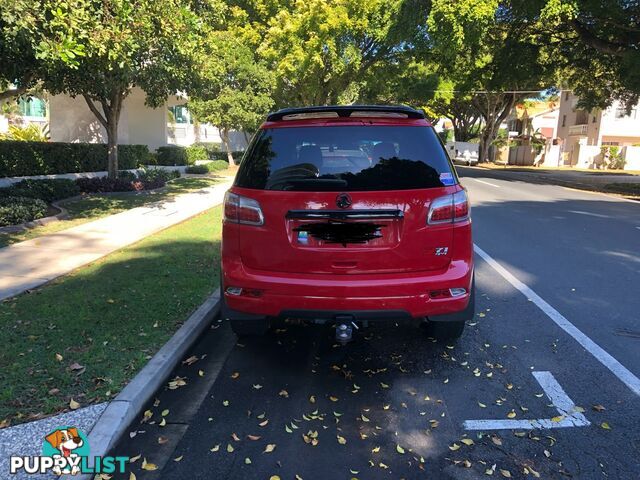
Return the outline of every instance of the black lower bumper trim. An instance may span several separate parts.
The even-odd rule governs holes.
[[[346,317],[350,317],[354,320],[362,321],[367,320],[412,319],[412,317],[407,311],[401,310],[321,310],[284,310],[280,313],[280,317],[287,318],[316,319],[327,320],[333,320]]]

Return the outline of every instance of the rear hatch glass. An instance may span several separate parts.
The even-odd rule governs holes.
[[[253,143],[238,173],[235,186],[255,189],[299,191],[356,191],[421,189],[447,186],[455,183],[450,164],[442,145],[431,127],[421,126],[366,126],[358,124],[346,126],[326,126],[275,128],[262,130]]]

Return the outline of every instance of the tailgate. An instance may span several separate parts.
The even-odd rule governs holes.
[[[445,269],[450,261],[452,237],[451,225],[426,225],[426,219],[430,203],[433,199],[450,192],[448,188],[392,191],[349,192],[351,206],[344,209],[337,208],[340,192],[298,192],[243,189],[235,187],[234,192],[258,201],[264,215],[264,226],[243,226],[239,233],[239,247],[242,261],[248,268],[275,272],[330,274],[357,274],[400,273]]]

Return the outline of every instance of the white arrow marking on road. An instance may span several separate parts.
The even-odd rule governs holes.
[[[575,427],[589,426],[590,423],[583,414],[577,411],[575,405],[562,388],[550,372],[544,371],[532,373],[543,389],[562,419],[558,421],[551,419],[515,420],[510,419],[482,420],[466,420],[463,425],[466,430],[499,430],[522,429],[545,429]]]

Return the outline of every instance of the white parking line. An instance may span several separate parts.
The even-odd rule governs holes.
[[[579,214],[589,216],[601,218],[610,218],[609,216],[605,215],[588,212],[582,211],[568,210],[569,213]]]
[[[530,300],[561,328],[571,336],[601,363],[605,366],[637,395],[640,396],[640,379],[625,367],[612,356],[592,340],[537,294],[529,287],[518,279],[478,246],[474,244],[475,251],[495,270],[506,280]]]
[[[475,181],[491,186],[497,188],[501,188],[501,186],[497,185],[481,180],[472,177]]]
[[[558,418],[546,419],[520,420],[505,419],[491,420],[466,420],[463,425],[466,430],[496,430],[519,429],[545,429],[590,426],[590,423],[582,413],[578,411],[575,404],[568,396],[550,372],[543,371],[532,373],[543,389],[553,405],[557,410],[559,414]]]

